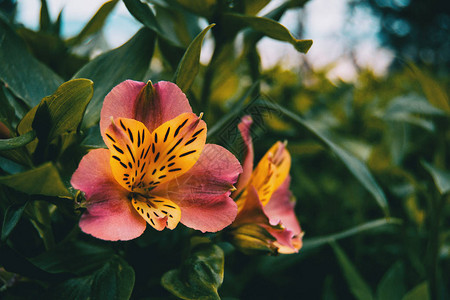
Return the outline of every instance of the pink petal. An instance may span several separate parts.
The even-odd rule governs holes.
[[[289,189],[290,181],[290,176],[288,176],[278,189],[274,192],[269,202],[264,208],[265,212],[269,218],[272,225],[278,224],[280,221],[284,227],[292,231],[294,235],[300,235],[302,232],[294,210],[295,202],[291,202],[292,194]]]
[[[107,95],[104,100],[103,105],[101,112],[100,124],[100,128],[102,136],[104,136],[104,133],[108,127],[111,123],[111,117],[116,118],[121,117],[134,119],[135,113],[133,112],[134,104],[136,101],[137,97],[142,89],[146,84],[143,82],[134,81],[130,80],[126,80],[113,88]]]
[[[229,197],[231,188],[237,179],[242,170],[238,160],[227,150],[220,146],[211,144],[206,144],[197,162],[189,171],[169,182],[160,186],[152,192],[175,202],[181,208],[181,223],[187,226],[203,232],[214,232],[222,229],[232,223],[236,216],[237,212],[237,207],[234,201]]]
[[[149,131],[151,132],[164,122],[168,121],[185,112],[193,112],[184,93],[174,83],[163,81],[153,84],[154,92],[147,95],[141,95],[141,91],[148,85],[142,82],[127,80],[114,87],[110,93],[105,98],[101,114],[100,127],[102,136],[110,122],[111,117],[116,118],[120,117],[134,119],[140,121],[145,124]]]
[[[236,185],[237,190],[233,194],[233,196],[238,195],[247,185],[249,181],[253,171],[253,165],[254,153],[251,135],[250,132],[250,128],[253,122],[252,117],[248,115],[244,116],[238,126],[242,137],[247,149],[246,148],[246,153],[243,164],[243,171],[239,178],[239,179]]]
[[[144,231],[146,227],[146,223],[144,219],[140,217],[127,198],[128,192],[119,185],[113,177],[109,163],[110,159],[109,149],[95,149],[84,156],[72,177],[71,183],[74,188],[84,192],[87,200],[87,209],[83,214],[80,220],[79,226],[85,233],[90,234],[97,238],[111,241],[120,240],[129,240],[140,236]]]

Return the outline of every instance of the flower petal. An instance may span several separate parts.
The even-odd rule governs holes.
[[[290,181],[290,176],[288,176],[279,188],[273,193],[272,197],[268,203],[264,208],[264,210],[268,216],[272,225],[276,224],[280,222],[287,228],[292,231],[295,235],[299,235],[302,232],[294,210],[295,202],[296,201],[292,201],[293,197],[289,189]]]
[[[180,206],[181,212],[181,223],[191,228],[205,232],[214,232],[222,229],[230,224],[236,218],[237,208],[235,203],[229,196],[232,188],[242,170],[238,160],[227,150],[220,146],[211,144],[206,144],[197,162],[188,172],[177,178],[158,187],[152,192],[165,198],[170,199]]]
[[[136,100],[141,91],[146,84],[143,82],[134,81],[130,80],[126,80],[113,88],[106,96],[104,100],[101,112],[100,125],[101,133],[106,143],[106,138],[104,134],[106,130],[111,123],[111,117],[114,119],[121,117],[124,118],[135,119],[135,113],[133,109],[135,105]]]
[[[242,190],[247,186],[253,171],[253,167],[254,153],[251,135],[250,132],[250,128],[253,122],[252,117],[248,115],[244,116],[238,126],[241,135],[246,147],[246,152],[243,164],[243,171],[239,178],[239,179],[236,185],[237,191],[233,192],[233,196],[235,195],[239,195]]]
[[[172,119],[185,112],[193,112],[184,93],[174,83],[162,81],[152,85],[150,81],[146,84],[142,82],[127,80],[114,87],[110,93],[105,98],[101,114],[100,127],[102,135],[105,140],[104,132],[109,125],[111,116],[115,119],[119,117],[134,119],[143,122],[150,132],[151,132],[161,124]]]
[[[233,227],[245,224],[258,224],[264,228],[276,239],[275,244],[279,249],[278,250],[282,249],[283,253],[288,253],[290,248],[295,253],[297,250],[292,243],[292,238],[294,237],[294,233],[290,229],[283,226],[279,222],[275,223],[269,218],[265,208],[260,200],[256,188],[250,185],[246,188],[247,193],[245,198],[234,223],[233,222]]]
[[[257,190],[258,194],[263,205],[267,204],[271,198],[274,191],[276,191],[283,182],[289,173],[291,162],[291,158],[289,153],[286,149],[284,143],[276,142],[269,150],[260,161],[251,176],[249,184],[254,186]]]
[[[127,198],[128,192],[117,183],[112,174],[110,164],[110,152],[106,149],[95,149],[84,156],[72,177],[71,183],[74,188],[84,192],[87,200],[87,209],[83,214],[80,220],[79,227],[86,233],[101,239],[114,241],[117,240],[129,240],[140,236],[144,231],[146,227],[146,223],[135,210]]]
[[[289,189],[290,181],[290,176],[288,176],[282,184],[273,194],[271,199],[263,209],[269,218],[272,225],[281,223],[285,228],[292,232],[291,243],[296,253],[302,246],[302,238],[303,234],[294,210],[295,202],[292,200],[293,196]],[[280,246],[279,253],[292,253],[292,247],[285,248]]]
[[[199,158],[204,147],[206,139],[206,123],[193,113],[184,113],[160,126],[152,133],[153,143],[150,155],[149,168],[146,176],[144,180],[149,186],[156,186],[162,183],[167,182],[183,174],[193,167]]]
[[[150,196],[144,197],[136,195],[132,200],[132,205],[137,211],[151,226],[160,231],[167,227],[170,229],[174,229],[179,223],[181,214],[180,209],[176,204],[169,200],[160,197]]]
[[[145,193],[147,186],[143,180],[147,173],[149,162],[148,158],[152,142],[152,138],[149,132],[143,123],[132,119],[119,118],[111,122],[110,126],[105,130],[106,143],[110,151],[110,163],[113,175],[116,180],[121,186],[129,191],[136,191]]]

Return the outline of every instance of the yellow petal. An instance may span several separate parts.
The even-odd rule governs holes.
[[[144,187],[144,183],[142,180],[145,176],[148,165],[148,158],[151,145],[151,138],[150,133],[143,123],[132,119],[118,118],[105,130],[106,142],[111,154],[110,162],[113,175],[119,184],[129,191],[143,191]]]
[[[183,113],[177,117],[160,125],[152,134],[153,142],[151,146],[149,168],[145,180],[146,184],[151,187],[173,179],[187,172],[197,161],[204,147],[206,139],[206,123],[192,113]]]
[[[291,162],[291,158],[289,152],[287,151],[284,143],[276,142],[269,150],[260,161],[252,174],[249,184],[253,185],[256,189],[262,203],[264,206],[269,201],[274,191],[276,191],[287,177],[289,173]]]
[[[173,202],[167,199],[159,197],[154,196],[150,196],[144,197],[139,195],[135,195],[131,201],[133,206],[142,217],[153,227],[157,230],[161,231],[166,227],[170,229],[174,229],[180,221],[181,215],[181,211],[179,207]]]

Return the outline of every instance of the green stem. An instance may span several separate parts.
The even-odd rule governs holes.
[[[34,201],[34,209],[36,220],[31,220],[31,221],[38,232],[44,243],[46,250],[53,248],[55,246],[55,242],[51,226],[50,214],[48,204],[44,202],[40,201]]]
[[[430,227],[430,236],[428,245],[429,255],[428,275],[429,279],[429,284],[430,296],[432,300],[436,300],[439,299],[438,293],[439,287],[438,277],[439,275],[439,260],[440,238],[439,240],[440,232],[440,224],[441,214],[445,202],[443,196],[440,200],[438,195],[430,199],[431,214]]]

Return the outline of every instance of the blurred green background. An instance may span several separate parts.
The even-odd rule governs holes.
[[[297,199],[296,212],[305,235],[303,247],[298,254],[275,256],[247,256],[236,250],[222,234],[205,236],[221,247],[225,255],[223,282],[217,293],[224,299],[448,299],[450,282],[450,211],[449,130],[450,2],[417,0],[322,1],[216,0],[80,1],[24,1],[0,0],[0,122],[0,137],[9,142],[0,143],[0,204],[2,220],[2,238],[0,246],[0,297],[6,299],[66,298],[73,299],[169,299],[175,297],[161,285],[161,275],[179,266],[190,275],[192,265],[186,266],[187,257],[196,255],[190,237],[203,235],[180,225],[175,231],[148,231],[135,241],[114,243],[97,240],[80,232],[77,225],[82,197],[70,188],[69,180],[80,159],[89,149],[103,147],[97,123],[103,98],[113,86],[126,79],[176,82],[187,95],[196,113],[205,112],[209,142],[221,143],[241,159],[242,150],[236,127],[241,116],[250,113],[256,121],[252,131],[257,162],[277,140],[287,140],[292,159],[291,190]],[[78,85],[81,107],[73,107],[64,132],[56,130],[58,123],[45,124],[42,113],[32,109],[64,82],[76,78],[87,78],[93,81],[93,95],[87,82]],[[39,190],[33,183],[44,174],[46,179]],[[208,288],[215,289],[219,284],[207,280]],[[25,133],[32,129],[37,137]]]

